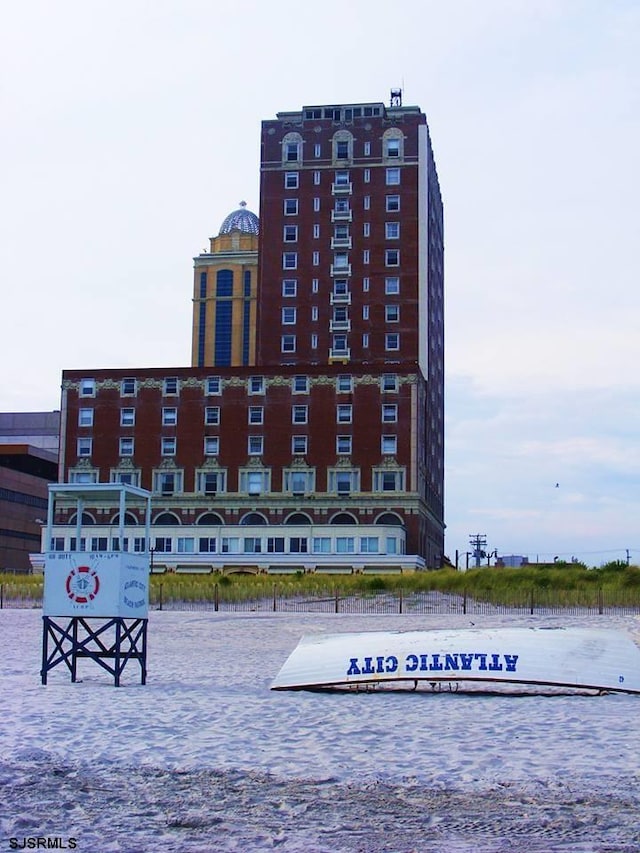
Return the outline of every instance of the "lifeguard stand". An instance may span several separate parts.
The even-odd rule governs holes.
[[[41,674],[42,684],[46,685],[48,672],[60,664],[66,664],[73,682],[77,681],[77,660],[85,658],[92,660],[113,676],[115,686],[119,686],[122,673],[128,661],[139,661],[142,685],[146,683],[147,630],[149,589],[149,544],[151,509],[151,495],[148,491],[126,484],[50,484],[45,545],[47,549],[52,548],[52,533],[57,505],[75,506],[76,522],[75,551],[55,551],[45,549],[44,576],[42,663]],[[81,550],[84,506],[97,507],[106,505],[110,507],[117,505],[118,550]],[[133,504],[144,507],[144,552],[132,553],[124,550],[126,511]]]

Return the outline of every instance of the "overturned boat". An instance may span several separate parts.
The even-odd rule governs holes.
[[[275,690],[294,689],[403,687],[417,688],[422,681],[433,690],[456,690],[471,686],[523,685],[536,688],[567,688],[609,692],[640,693],[640,649],[626,633],[610,630],[571,628],[490,628],[482,629],[371,632],[304,636],[284,664],[270,687]]]

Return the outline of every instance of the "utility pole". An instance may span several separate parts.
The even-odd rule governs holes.
[[[486,550],[487,540],[485,534],[476,534],[471,536],[470,537],[470,544],[473,549],[471,553],[474,558],[476,567],[480,567],[482,558],[486,556]]]

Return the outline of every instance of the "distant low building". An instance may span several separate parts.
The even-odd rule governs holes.
[[[510,567],[508,568],[520,567],[528,564],[529,562],[527,556],[515,555],[503,555],[497,557],[495,565],[498,567]]]

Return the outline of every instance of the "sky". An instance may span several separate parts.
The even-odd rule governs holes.
[[[464,565],[471,535],[484,534],[488,550],[540,559],[580,559],[594,566],[613,559],[640,563],[640,290],[637,286],[640,182],[640,5],[634,0],[459,0],[450,3],[408,0],[396,8],[380,0],[325,0],[322,5],[252,1],[224,6],[201,0],[29,0],[5,5],[0,33],[0,229],[0,412],[59,409],[62,369],[107,367],[186,366],[190,363],[192,262],[241,200],[258,213],[260,121],[309,104],[388,101],[390,88],[402,87],[404,105],[420,105],[429,121],[445,208],[446,437],[446,553]]]

